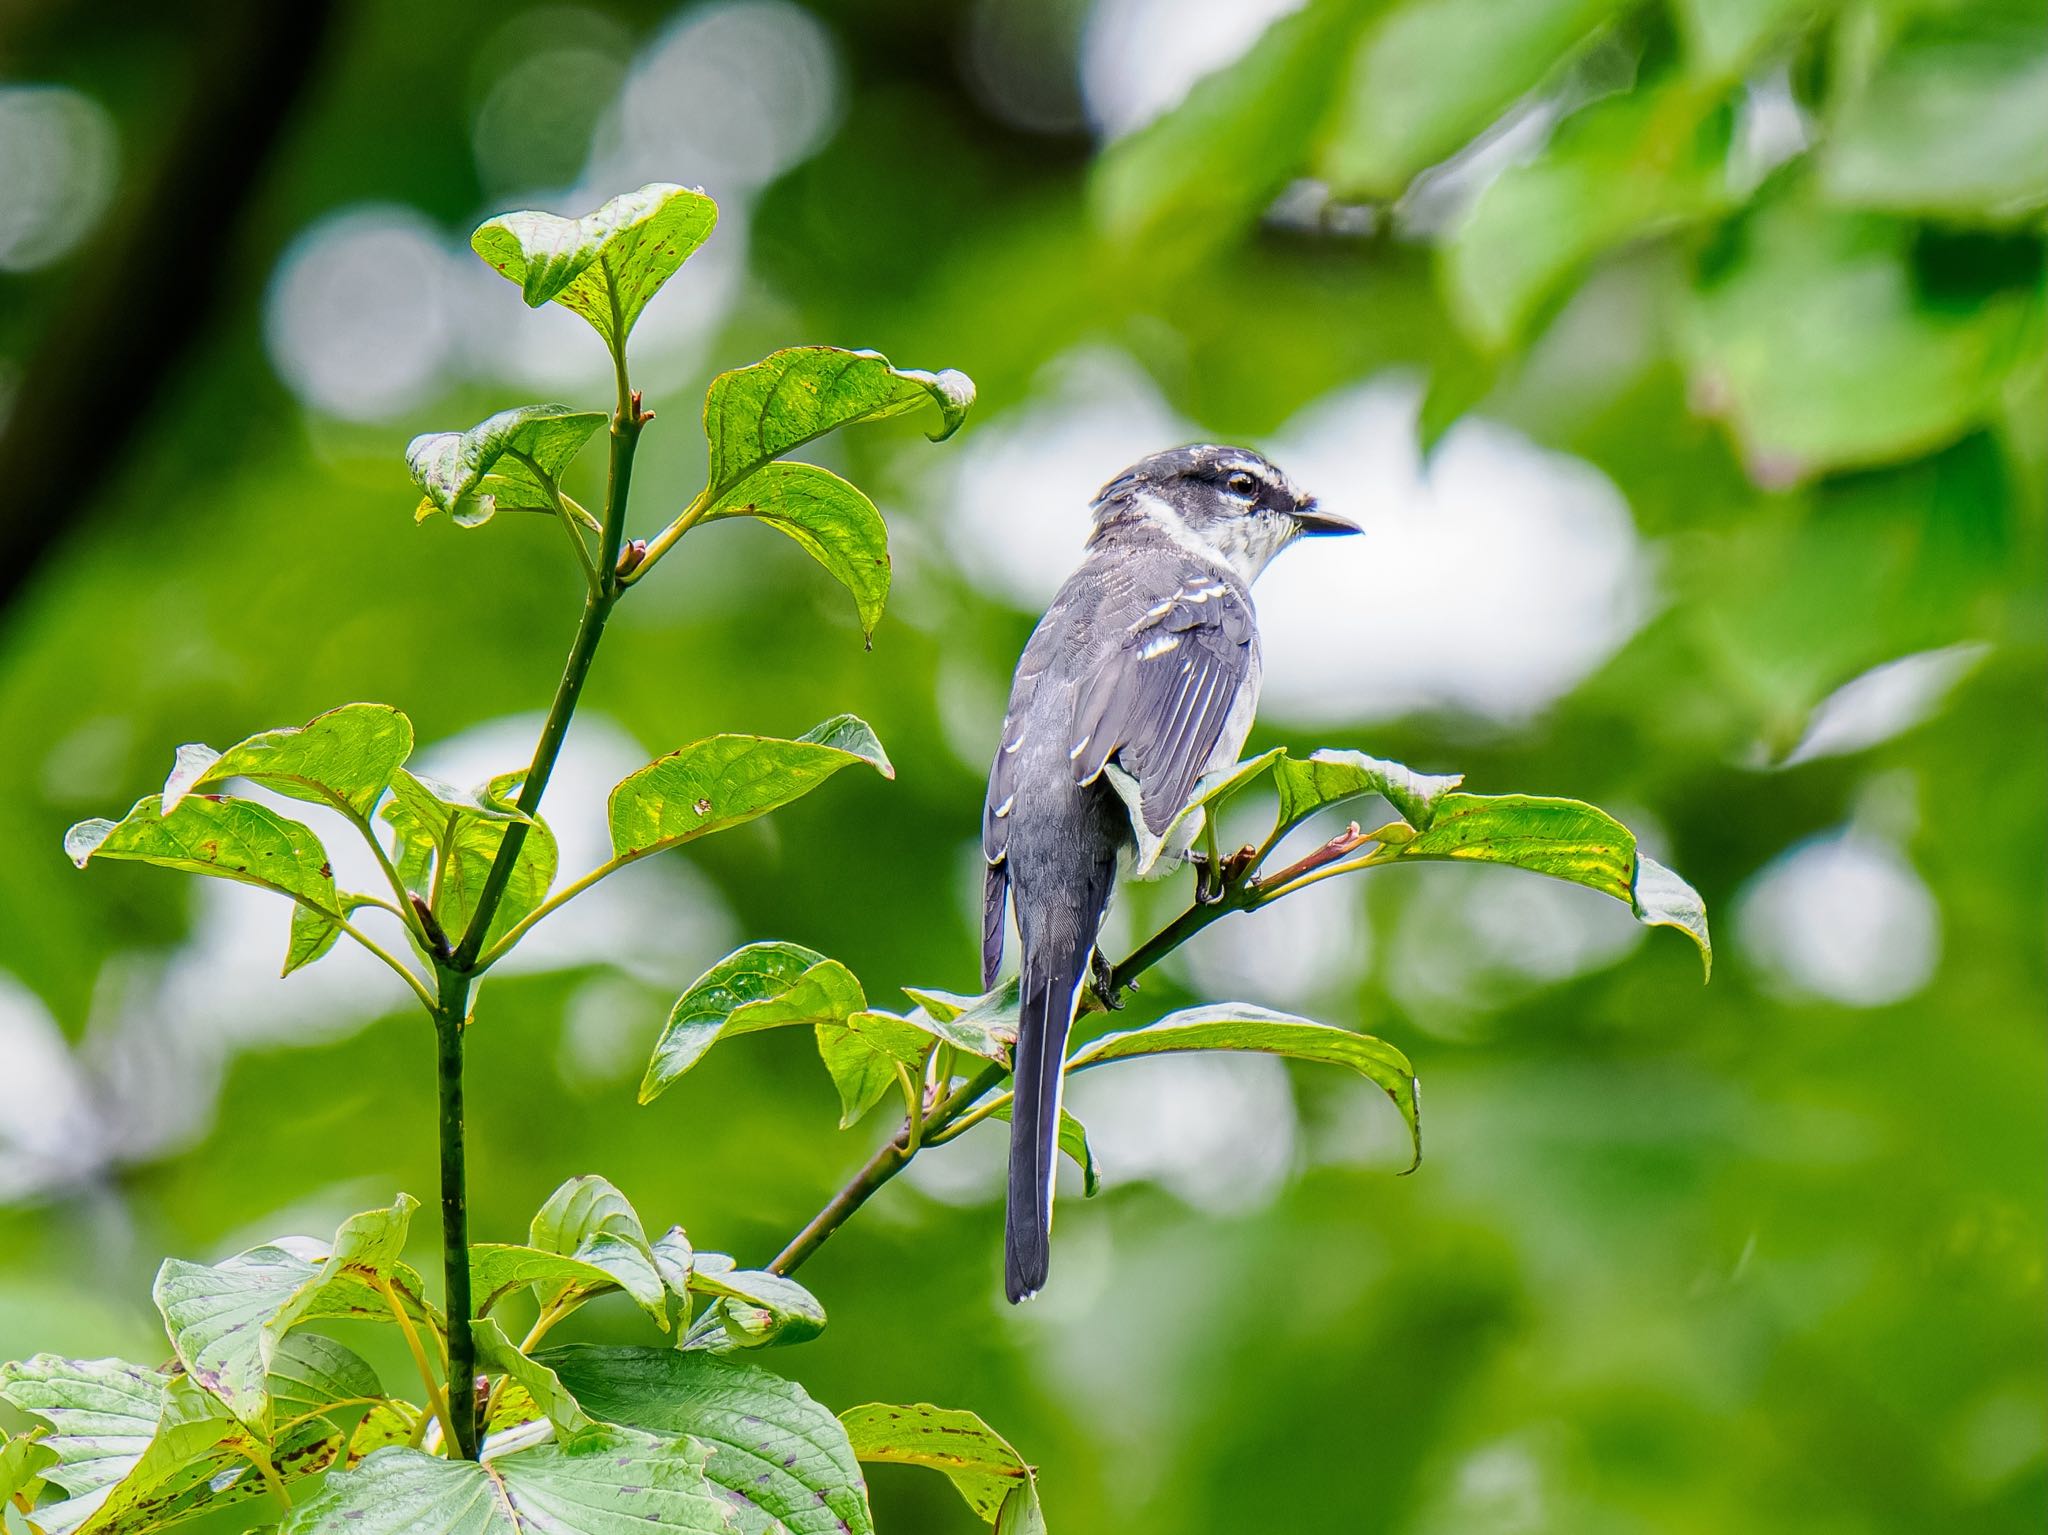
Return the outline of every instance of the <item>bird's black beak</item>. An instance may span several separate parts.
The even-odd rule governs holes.
[[[1358,534],[1364,531],[1358,524],[1344,517],[1322,510],[1316,502],[1310,500],[1293,513],[1302,536],[1325,536]]]

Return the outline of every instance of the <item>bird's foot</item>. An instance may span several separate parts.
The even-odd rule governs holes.
[[[1113,967],[1101,950],[1093,951],[1090,962],[1090,973],[1093,986],[1098,998],[1107,1011],[1120,1011],[1124,1005],[1121,993],[1125,988],[1117,981]]]
[[[1205,852],[1192,851],[1186,856],[1196,869],[1195,902],[1202,906],[1215,905],[1224,900],[1229,891],[1243,876],[1257,858],[1257,847],[1247,844],[1221,860]]]

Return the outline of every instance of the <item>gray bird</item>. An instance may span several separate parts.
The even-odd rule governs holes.
[[[1262,666],[1250,584],[1278,552],[1300,535],[1358,533],[1357,525],[1322,511],[1264,457],[1240,448],[1201,445],[1170,450],[1139,461],[1098,492],[1084,561],[1059,591],[1022,652],[990,778],[984,814],[983,986],[994,986],[1002,959],[1006,897],[1014,908],[1022,946],[1006,1229],[1006,1290],[1012,1303],[1037,1292],[1046,1279],[1065,1045],[1120,865],[1141,876],[1171,869],[1184,859],[1202,820],[1192,814],[1160,845],[1205,772],[1236,763],[1256,712]]]

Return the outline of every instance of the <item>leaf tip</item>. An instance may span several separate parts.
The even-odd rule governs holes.
[[[1695,888],[1674,871],[1646,855],[1639,854],[1631,891],[1631,906],[1638,920],[1646,925],[1672,927],[1684,933],[1698,947],[1703,967],[1703,984],[1710,983],[1713,957],[1711,934],[1704,900]]]
[[[83,869],[94,854],[116,827],[116,822],[103,818],[92,818],[75,824],[66,831],[63,841],[65,853],[79,869]]]
[[[976,399],[976,386],[966,373],[948,367],[933,375],[933,392],[941,413],[941,420],[937,430],[927,434],[932,442],[942,442],[954,435],[964,422]]]

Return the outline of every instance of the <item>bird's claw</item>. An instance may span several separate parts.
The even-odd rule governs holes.
[[[1107,1011],[1120,1011],[1124,1005],[1121,993],[1123,989],[1117,981],[1112,966],[1099,949],[1092,954],[1090,964],[1091,979],[1098,998]]]
[[[1257,848],[1248,843],[1220,861],[1201,851],[1191,851],[1188,855],[1189,862],[1196,868],[1195,900],[1198,905],[1210,906],[1222,903],[1231,888],[1246,872],[1257,857]]]

